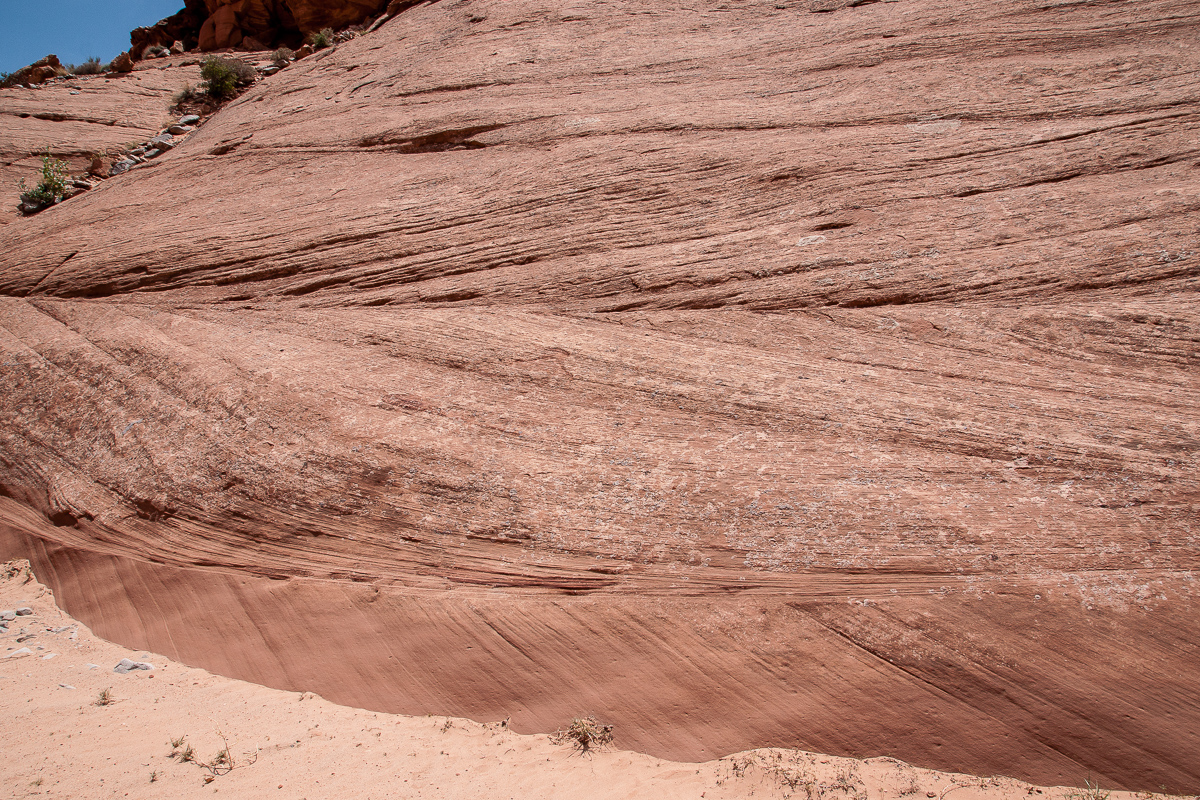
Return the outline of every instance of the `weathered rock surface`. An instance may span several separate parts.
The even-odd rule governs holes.
[[[766,744],[898,757],[923,765],[1037,780],[1195,792],[1200,786],[1200,675],[1195,646],[1199,419],[1200,117],[1195,7],[1181,0],[1136,3],[954,2],[557,5],[483,0],[420,5],[334,51],[321,51],[258,84],[165,156],[0,234],[0,462],[2,555],[29,557],[68,609],[105,636],[250,680],[389,711],[511,718],[517,730],[549,730],[584,710],[615,721],[619,745],[692,760]]]

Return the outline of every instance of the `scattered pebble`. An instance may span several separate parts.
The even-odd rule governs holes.
[[[32,608],[28,607],[23,607],[16,609],[16,614],[20,616],[29,616],[34,613]]]
[[[179,119],[178,124],[184,126],[193,126],[200,121],[200,116],[193,114],[185,115]]]
[[[136,662],[124,657],[114,668],[113,671],[120,674],[126,674],[134,670],[153,670],[153,665],[147,662]]]
[[[2,610],[0,613],[0,619],[7,620],[14,620],[16,617],[16,612],[12,610]]]
[[[77,688],[72,685],[66,684],[64,683],[60,683],[58,687],[70,690],[75,690],[73,689]]]
[[[33,651],[29,647],[25,647],[7,654],[6,658],[11,659],[20,658],[33,655]]]
[[[181,124],[174,124],[167,129],[169,134],[176,135],[186,135],[194,130],[193,126]]]
[[[48,660],[54,658],[58,654],[54,653],[49,653],[42,656],[42,660]]]

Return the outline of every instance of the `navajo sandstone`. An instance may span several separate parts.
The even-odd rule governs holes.
[[[263,79],[168,154],[39,215],[0,226],[0,557],[27,557],[67,610],[105,637],[221,673],[380,711],[506,719],[520,732],[549,731],[583,711],[614,721],[620,746],[680,760],[705,760],[754,746],[789,746],[842,755],[890,755],[924,766],[1080,786],[1085,778],[1132,789],[1200,790],[1200,661],[1197,648],[1200,212],[1200,9],[1186,1],[968,0],[546,3],[539,0],[444,0],[410,7],[372,32]],[[18,141],[28,125],[89,125],[3,114],[4,141]],[[0,103],[30,102],[33,90],[4,90]]]

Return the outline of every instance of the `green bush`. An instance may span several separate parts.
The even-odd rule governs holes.
[[[315,49],[320,49],[329,47],[333,44],[334,32],[331,28],[325,28],[317,33],[311,34],[306,41]]]
[[[22,195],[42,205],[50,205],[60,201],[66,192],[69,175],[69,166],[65,161],[52,157],[47,148],[47,153],[42,159],[42,178],[36,187],[31,190],[27,188],[23,178],[19,183],[19,190]]]
[[[272,59],[275,66],[283,67],[295,57],[295,52],[289,48],[285,47],[281,47],[273,53]]]
[[[204,89],[212,98],[220,100],[234,97],[237,93],[238,88],[252,83],[256,75],[255,69],[238,59],[215,57],[210,57],[201,65],[201,75],[205,80]]]

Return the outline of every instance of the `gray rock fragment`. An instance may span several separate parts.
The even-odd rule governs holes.
[[[124,657],[114,668],[114,672],[121,674],[126,674],[134,670],[153,670],[153,665],[147,662],[136,662]]]

